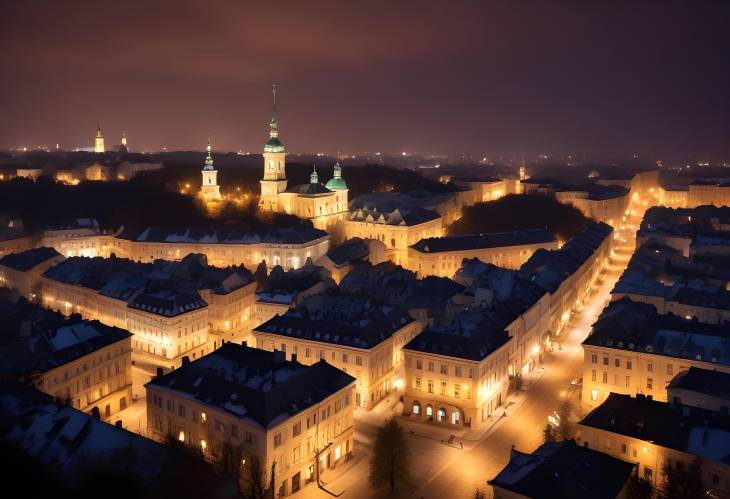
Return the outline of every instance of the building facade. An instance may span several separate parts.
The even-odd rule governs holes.
[[[294,360],[286,361],[282,352],[268,352],[230,343],[210,354],[193,362],[186,361],[180,369],[154,379],[146,385],[148,430],[161,439],[169,436],[202,451],[204,455],[215,462],[234,452],[244,467],[251,466],[254,459],[260,463],[266,489],[274,476],[273,492],[279,497],[295,493],[311,482],[317,482],[327,475],[327,470],[342,465],[354,450],[353,401],[354,379],[323,361],[307,366]]]

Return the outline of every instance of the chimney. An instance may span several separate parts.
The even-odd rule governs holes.
[[[285,352],[277,350],[273,350],[273,361],[275,365],[282,364],[285,360]]]
[[[189,356],[183,356],[182,359],[182,366],[186,366],[190,364],[190,360]]]
[[[117,420],[115,423],[115,427],[121,429],[123,428],[122,424],[122,420]]]
[[[163,375],[163,368],[161,367],[157,367],[156,372],[156,377],[162,377]]]
[[[100,419],[100,412],[98,407],[93,407],[91,413],[93,418],[98,419],[96,420]]]
[[[292,353],[291,356],[291,361],[293,362],[297,362],[297,355],[296,353]]]

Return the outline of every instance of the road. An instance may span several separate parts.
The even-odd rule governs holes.
[[[570,385],[571,378],[583,376],[583,352],[581,344],[610,298],[610,292],[627,264],[635,244],[635,229],[643,214],[644,209],[636,209],[623,230],[619,230],[619,239],[613,260],[597,283],[582,309],[574,313],[563,333],[562,349],[547,353],[539,375],[516,405],[507,410],[508,416],[500,419],[476,442],[464,441],[464,447],[447,445],[432,429],[430,435],[407,433],[413,460],[411,468],[417,487],[409,496],[416,498],[472,498],[477,488],[491,498],[491,489],[486,482],[497,474],[508,462],[511,448],[530,453],[543,442],[543,432],[547,419],[566,397],[574,398],[576,411],[579,411],[580,388]],[[335,470],[332,477],[325,476],[328,489],[344,498],[379,497],[367,485],[368,465],[370,450],[378,425],[387,417],[396,412],[398,408],[378,406],[374,412],[356,415],[356,448],[360,449],[353,463],[347,463],[343,470]],[[332,498],[329,494],[315,488],[305,488],[298,497]]]

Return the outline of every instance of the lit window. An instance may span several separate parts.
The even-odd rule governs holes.
[[[200,442],[201,448],[204,452],[205,451],[207,446],[207,443],[203,438]]]
[[[185,436],[184,431],[180,431],[179,433],[179,437],[178,438],[180,442],[184,442],[185,440]]]
[[[592,389],[591,392],[591,399],[592,401],[596,401],[598,397],[598,392],[600,392],[596,389]]]

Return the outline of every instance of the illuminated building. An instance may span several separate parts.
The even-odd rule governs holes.
[[[354,378],[323,361],[307,366],[294,359],[286,360],[283,352],[268,352],[229,342],[216,351],[192,362],[184,361],[183,366],[168,374],[156,377],[146,384],[148,430],[162,440],[170,435],[183,443],[200,450],[206,458],[220,462],[233,456],[244,469],[255,457],[261,465],[264,488],[274,476],[273,489],[277,497],[288,495],[327,476],[327,470],[341,465],[354,451],[353,404]]]
[[[315,167],[310,177],[310,183],[287,188],[286,171],[286,154],[284,146],[279,138],[275,88],[269,137],[264,147],[264,170],[259,201],[259,209],[263,211],[292,214],[302,218],[312,220],[315,227],[332,231],[343,218],[348,209],[348,188],[345,181],[342,177],[339,162],[335,165],[333,178],[324,185],[320,183]]]
[[[706,490],[705,497],[725,498],[730,496],[730,465],[727,461],[728,448],[730,448],[730,420],[728,415],[688,406],[657,401],[643,395],[634,396],[612,393],[603,403],[592,411],[578,423],[578,434],[576,439],[579,444],[629,462],[636,463],[639,476],[648,480],[656,487],[664,483],[664,469],[670,468],[679,472],[686,471],[695,463],[699,463],[702,485]]]
[[[142,264],[119,258],[112,259],[73,257],[49,269],[42,278],[42,299],[45,307],[67,314],[78,313],[84,318],[100,320],[106,324],[124,328],[134,333],[133,344],[136,354],[149,357],[152,361],[167,366],[179,364],[183,355],[197,357],[220,345],[223,340],[240,341],[246,338],[252,326],[255,284],[251,273],[241,268],[234,267],[223,269],[208,266],[202,255],[191,255],[179,262],[157,261],[153,264]]]
[[[126,133],[122,133],[121,143],[119,148],[119,152],[122,153],[128,153],[129,151],[127,144],[127,140]]]
[[[610,303],[593,326],[591,333],[583,343],[584,356],[583,389],[582,399],[584,408],[593,408],[599,405],[612,393],[632,395],[641,394],[660,401],[667,401],[667,387],[677,375],[693,368],[713,370],[730,374],[730,357],[723,346],[730,338],[730,333],[724,324],[709,324],[686,319],[671,314],[662,315],[650,304],[634,302],[626,297]]]
[[[97,153],[104,153],[105,151],[104,138],[101,130],[99,126],[96,131],[95,140],[95,145],[94,152]]]
[[[356,238],[377,240],[385,245],[385,257],[397,264],[406,265],[408,256],[408,248],[422,239],[433,237],[438,237],[442,235],[442,218],[437,212],[417,206],[396,207],[387,203],[383,204],[378,203],[372,204],[363,200],[361,195],[354,203],[353,210],[344,223],[344,232],[347,239]],[[361,200],[362,206],[358,204]]]
[[[52,248],[40,247],[21,252],[6,255],[0,259],[0,286],[15,290],[22,296],[31,301],[35,301],[36,297],[40,297],[41,291],[40,286],[42,274],[50,267],[62,261],[65,258]]]
[[[61,402],[65,402],[77,409],[89,412],[97,408],[101,416],[108,417],[125,408],[132,402],[131,335],[127,330],[108,326],[96,321],[65,320],[61,315],[29,303],[22,298],[16,302],[3,302],[3,310],[0,321],[3,325],[3,340],[0,346],[0,376],[4,379],[18,379],[27,382]]]
[[[207,154],[202,172],[201,195],[206,202],[216,202],[222,200],[217,179],[217,170],[215,170],[213,163],[211,142],[209,137],[206,151],[207,149]]]
[[[152,262],[156,259],[179,260],[190,254],[204,254],[211,265],[222,267],[233,265],[243,265],[253,270],[263,261],[270,267],[281,265],[285,270],[303,267],[309,259],[316,261],[329,250],[330,235],[321,230],[304,227],[278,228],[263,226],[242,229],[237,227],[221,226],[208,229],[183,228],[175,229],[155,227],[148,227],[141,229],[126,228],[117,234],[97,237],[100,255],[108,258],[111,254],[141,262]]]
[[[546,229],[527,230],[499,233],[448,236],[423,239],[408,248],[408,255],[406,267],[415,272],[421,277],[432,275],[450,277],[459,269],[464,259],[477,258],[483,262],[509,268],[518,268],[527,261],[536,250],[542,248],[549,250],[558,248],[558,240]]]
[[[419,321],[415,321],[404,311],[391,306],[383,307],[371,305],[369,300],[344,295],[322,294],[310,297],[298,307],[276,316],[253,329],[257,348],[268,350],[279,350],[306,364],[312,364],[323,360],[356,378],[355,407],[371,409],[396,388],[401,362],[401,347],[418,334],[423,326]]]

